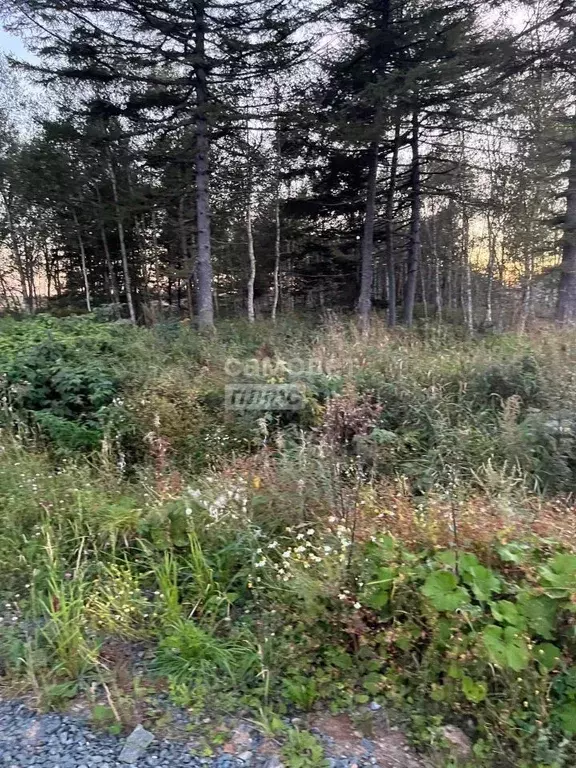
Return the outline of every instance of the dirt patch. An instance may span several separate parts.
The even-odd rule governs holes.
[[[363,764],[373,759],[382,768],[428,768],[428,764],[415,754],[402,733],[389,725],[385,712],[380,712],[365,723],[354,722],[350,716],[344,714],[334,716],[325,714],[313,716],[310,721],[310,726],[318,731],[324,738],[329,740],[331,753],[354,759]]]

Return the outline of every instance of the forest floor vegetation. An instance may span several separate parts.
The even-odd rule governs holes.
[[[1,428],[0,445],[0,691],[50,711],[83,702],[95,726],[115,734],[143,719],[154,726],[163,716],[148,701],[160,694],[199,725],[211,718],[206,750],[220,749],[230,737],[215,724],[237,712],[277,744],[288,768],[326,766],[324,749],[308,725],[329,714],[351,717],[356,731],[369,735],[381,712],[389,713],[431,764],[531,768],[567,768],[575,764],[576,702],[576,332],[543,329],[527,335],[502,334],[469,339],[458,329],[428,325],[410,332],[390,332],[376,320],[364,336],[350,322],[332,317],[321,323],[295,319],[269,323],[222,322],[208,338],[175,321],[147,329],[83,318],[41,318],[0,321]],[[266,411],[230,408],[229,387],[296,387],[298,408]],[[469,740],[469,750],[454,748],[450,727]]]

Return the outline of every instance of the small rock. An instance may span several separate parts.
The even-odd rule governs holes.
[[[278,756],[274,755],[264,764],[264,768],[284,768],[284,764],[283,764]]]
[[[145,729],[139,723],[128,737],[120,754],[118,759],[122,762],[131,764],[135,764],[145,751],[154,739],[154,735]]]
[[[447,725],[441,728],[441,734],[445,740],[449,743],[451,750],[456,757],[466,759],[472,756],[472,744],[470,739],[461,729],[456,726],[451,725]]]
[[[374,701],[371,701],[369,705],[369,709],[372,711],[379,711],[382,707],[378,702]]]
[[[245,751],[238,755],[238,759],[242,761],[244,764],[249,765],[252,761],[253,757],[253,753],[250,751]]]
[[[57,718],[47,718],[42,722],[42,727],[45,734],[49,736],[53,734],[60,728],[61,724],[60,720]]]
[[[241,723],[232,733],[228,744],[233,746],[233,752],[226,751],[230,753],[243,751],[247,751],[252,745],[252,727],[245,723]]]

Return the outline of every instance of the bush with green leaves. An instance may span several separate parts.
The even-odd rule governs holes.
[[[58,449],[69,452],[98,450],[106,430],[116,430],[115,421],[121,422],[121,410],[118,406],[122,378],[118,363],[112,363],[120,348],[119,336],[107,331],[107,326],[70,319],[56,323],[51,319],[42,319],[10,325],[10,333],[0,340],[0,396],[4,405],[3,416],[5,423],[38,431]]]

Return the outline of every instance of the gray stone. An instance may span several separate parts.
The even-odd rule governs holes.
[[[154,740],[154,735],[145,729],[139,723],[128,737],[120,754],[118,759],[122,762],[130,764],[135,764],[149,746]]]
[[[456,758],[467,759],[472,756],[472,743],[469,737],[461,729],[456,726],[450,725],[445,725],[440,730],[442,736],[449,745],[451,751]]]
[[[61,722],[59,718],[49,717],[43,720],[42,726],[44,733],[49,736],[55,733],[61,726]]]
[[[238,755],[238,759],[242,761],[244,764],[248,765],[252,762],[253,758],[253,753],[250,751],[244,751]]]
[[[280,759],[277,755],[276,755],[272,757],[265,763],[264,768],[284,768],[284,765]]]
[[[372,711],[378,711],[382,708],[380,704],[378,702],[374,701],[371,701],[369,705],[369,709]]]

